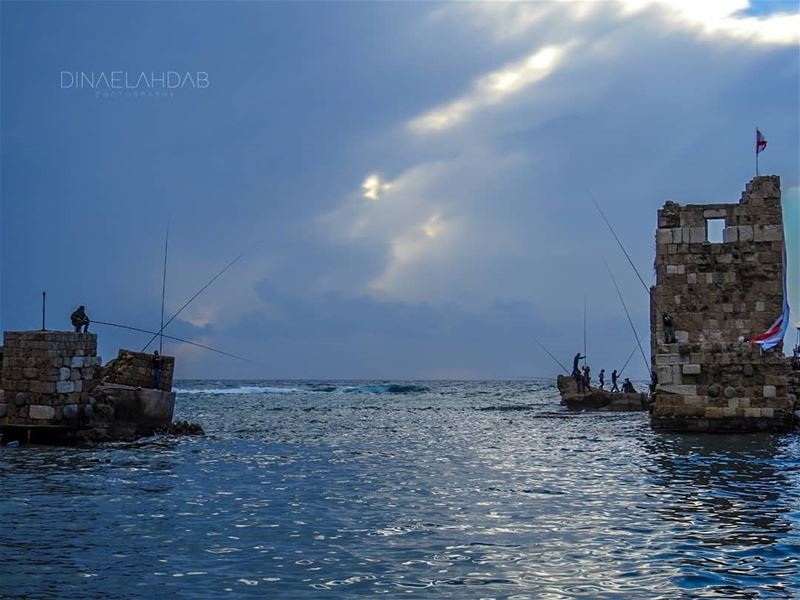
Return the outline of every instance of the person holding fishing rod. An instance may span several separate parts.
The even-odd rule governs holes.
[[[83,333],[88,333],[88,327],[91,321],[85,312],[85,306],[81,305],[74,311],[70,314],[70,319],[76,333],[80,333],[83,327]]]

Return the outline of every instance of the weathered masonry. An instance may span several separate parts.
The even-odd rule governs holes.
[[[745,341],[765,331],[782,312],[784,243],[779,176],[760,176],[749,182],[738,204],[680,205],[669,200],[658,213],[656,259],[657,283],[651,290],[651,355],[658,383],[651,411],[651,424],[655,429],[678,431],[785,431],[791,428],[795,398],[787,389],[788,361],[783,357],[781,345],[765,353]],[[677,343],[666,343],[661,319],[663,311],[673,316]],[[714,232],[721,232],[721,239],[714,239]]]
[[[97,354],[97,339],[96,334],[52,331],[20,331],[4,333],[4,346],[0,348],[0,433],[3,443],[16,439],[24,441],[49,441],[59,439],[90,440],[127,439],[148,434],[171,423],[176,395],[171,390],[174,365],[174,357],[162,357],[162,373],[159,390],[155,388],[153,355],[121,350],[118,358],[101,367],[101,359]]]

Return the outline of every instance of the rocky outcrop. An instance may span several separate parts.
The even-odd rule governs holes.
[[[558,375],[557,384],[564,405],[571,410],[581,410],[607,412],[647,411],[649,406],[649,400],[647,393],[614,393],[596,388],[591,388],[586,394],[578,391],[577,384],[573,377],[562,375]]]

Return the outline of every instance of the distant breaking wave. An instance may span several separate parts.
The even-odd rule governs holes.
[[[175,392],[179,394],[191,395],[206,394],[210,395],[227,394],[294,394],[301,393],[378,394],[408,394],[428,392],[430,388],[424,385],[410,384],[390,384],[368,384],[353,386],[347,386],[327,384],[310,385],[306,388],[265,386],[246,386],[227,388],[189,389],[175,388]]]
[[[286,393],[299,393],[309,391],[296,388],[286,388],[267,386],[242,386],[244,387],[226,388],[190,389],[173,388],[177,394],[209,394],[213,395],[222,394],[262,394],[273,393],[277,394]]]

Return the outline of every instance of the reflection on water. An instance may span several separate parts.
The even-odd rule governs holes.
[[[177,417],[200,422],[209,434],[205,438],[158,439],[86,449],[31,447],[0,449],[0,590],[4,597],[146,598],[156,593],[170,597],[215,598],[226,593],[279,598],[343,597],[378,594],[463,598],[622,597],[627,598],[800,597],[800,490],[797,435],[687,436],[651,432],[645,414],[568,414],[560,411],[556,390],[547,382],[428,383],[399,386],[375,384],[183,382]]]

